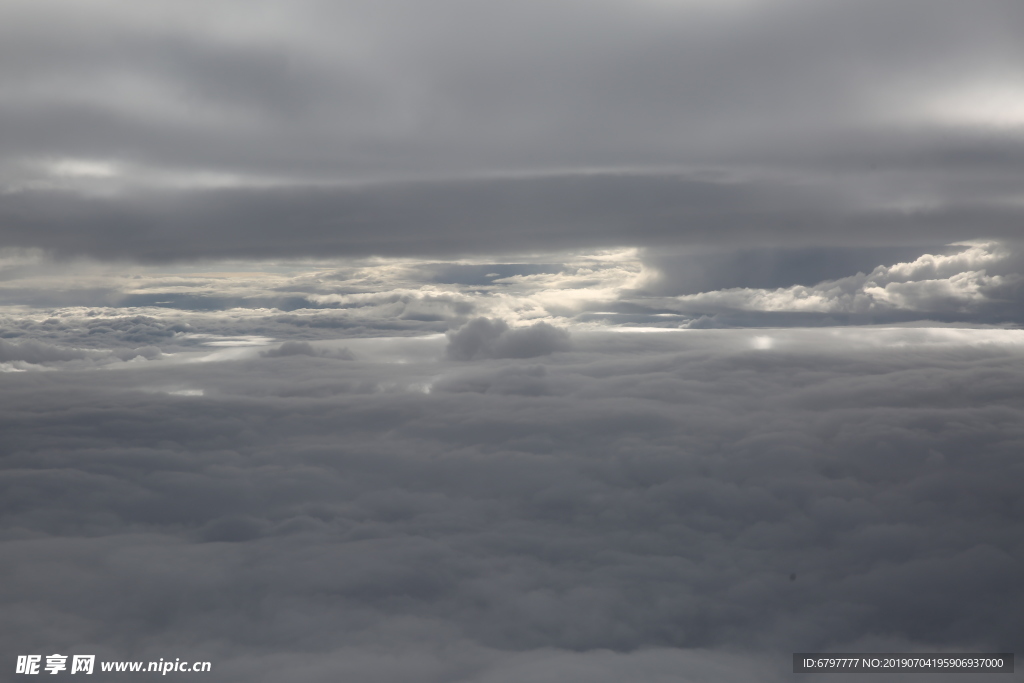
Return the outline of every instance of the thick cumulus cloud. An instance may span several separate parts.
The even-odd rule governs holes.
[[[527,327],[511,329],[505,321],[481,317],[472,320],[462,327],[448,333],[447,357],[453,360],[477,360],[483,358],[527,358],[551,354],[556,351],[568,350],[571,345],[570,337],[567,332],[544,322],[535,323]]]
[[[0,405],[3,445],[3,640],[9,653],[95,653],[102,659],[186,658],[214,662],[216,681],[324,680],[344,674],[377,681],[646,680],[787,680],[791,651],[1020,650],[1024,519],[1020,496],[1024,341],[1017,330],[850,328],[843,330],[682,330],[648,333],[576,331],[570,351],[530,358],[447,359],[445,337],[351,340],[354,362],[291,345],[291,353],[261,354],[258,347],[223,348],[219,356],[7,375]]]

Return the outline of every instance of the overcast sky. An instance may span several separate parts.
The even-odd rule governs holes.
[[[62,253],[157,260],[232,255],[488,254],[518,249],[743,243],[764,246],[932,245],[962,239],[1019,237],[1022,210],[1019,192],[1024,118],[1024,8],[1014,0],[951,1],[597,0],[382,2],[162,2],[11,0],[0,9],[0,209],[8,245],[50,248]]]
[[[0,667],[14,667],[18,655],[95,654],[99,660],[210,660],[213,681],[427,683],[790,681],[792,652],[1024,652],[1024,426],[1024,4],[1014,0],[541,0],[323,1],[7,0],[0,4],[0,559]]]

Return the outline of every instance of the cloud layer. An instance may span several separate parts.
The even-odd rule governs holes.
[[[834,250],[694,250],[677,253],[634,249],[525,255],[513,260],[354,259],[209,261],[185,265],[108,264],[84,260],[57,262],[38,252],[11,250],[0,265],[0,333],[5,339],[31,339],[55,345],[89,349],[136,348],[153,344],[170,351],[249,337],[302,341],[356,337],[452,333],[475,318],[490,318],[498,326],[466,348],[466,358],[527,353],[526,335],[543,335],[544,326],[528,333],[521,329],[540,322],[557,327],[580,326],[711,327],[930,323],[1019,326],[1024,298],[1020,247],[1012,243],[976,242],[890,252]],[[543,345],[556,349],[555,332]]]
[[[696,325],[715,325],[718,320],[739,324],[744,315],[812,314],[822,317],[832,325],[840,321],[875,322],[886,320],[907,320],[917,317],[941,320],[985,320],[991,322],[1017,323],[1024,282],[1018,255],[996,243],[975,243],[948,255],[925,254],[912,261],[876,267],[869,272],[820,282],[810,286],[796,285],[774,289],[734,288],[680,296],[665,305],[681,312],[704,312],[702,317],[687,324]]]
[[[377,669],[375,680],[408,680],[407,661],[419,680],[502,681],[535,667],[549,677],[604,668],[595,680],[614,680],[614,668],[664,677],[674,661],[686,672],[720,667],[723,680],[742,680],[757,666],[762,680],[784,680],[792,651],[837,648],[1019,650],[1021,543],[1018,451],[1021,446],[1021,338],[1015,330],[848,330],[574,333],[573,349],[527,360],[446,360],[444,337],[351,343],[353,361],[317,353],[260,354],[258,346],[128,363],[112,369],[9,373],[0,414],[4,434],[5,640],[16,652],[87,650],[111,658],[186,656],[217,662],[219,680],[270,680],[292,666],[310,681],[339,672]],[[400,659],[377,670],[382,653],[395,653]]]
[[[793,651],[1023,651],[1022,369],[1024,308],[1020,186],[1024,123],[1024,5],[1014,0],[834,0],[522,0],[518,2],[319,0],[95,0],[7,0],[0,8],[0,626],[5,662],[28,653],[96,654],[101,660],[210,660],[216,681],[460,682],[788,681]]]
[[[954,1],[864,2],[651,0],[642,2],[553,0],[481,5],[455,0],[389,3],[387,10],[363,0],[241,3],[223,0],[202,6],[159,0],[146,11],[112,0],[85,8],[69,0],[6,3],[0,36],[5,67],[0,70],[0,219],[5,227],[1,246],[38,247],[68,255],[155,260],[303,255],[475,255],[546,249],[735,244],[788,247],[915,245],[1019,236],[1024,80],[1020,71],[1023,11],[1011,0],[985,0],[966,8]]]

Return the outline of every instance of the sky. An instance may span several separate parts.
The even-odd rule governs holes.
[[[6,0],[0,7],[0,558],[0,654],[9,676],[19,655],[94,654],[99,661],[209,660],[208,680],[401,683],[823,681],[791,670],[793,652],[1024,652],[1024,364],[1024,4],[1008,0],[564,0],[480,1]]]

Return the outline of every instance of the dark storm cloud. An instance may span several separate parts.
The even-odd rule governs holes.
[[[156,362],[102,372],[26,372],[6,376],[0,415],[4,438],[4,641],[17,653],[88,647],[111,659],[171,655],[215,660],[220,680],[276,680],[280,670],[252,671],[256,660],[342,671],[378,651],[413,657],[429,649],[438,680],[495,681],[512,656],[555,659],[544,667],[553,676],[561,657],[579,657],[570,669],[620,653],[625,671],[642,672],[659,650],[671,659],[740,652],[719,662],[728,669],[761,660],[766,681],[783,677],[792,650],[852,647],[1019,650],[1021,545],[1020,468],[1022,385],[1018,332],[975,330],[864,330],[844,332],[776,331],[575,334],[575,350],[539,360],[438,361],[444,341],[409,340],[404,363],[374,361],[382,342],[369,342],[349,362],[306,353],[170,366]],[[408,674],[384,666],[377,680],[408,680]],[[723,680],[749,680],[749,672],[732,672]]]

